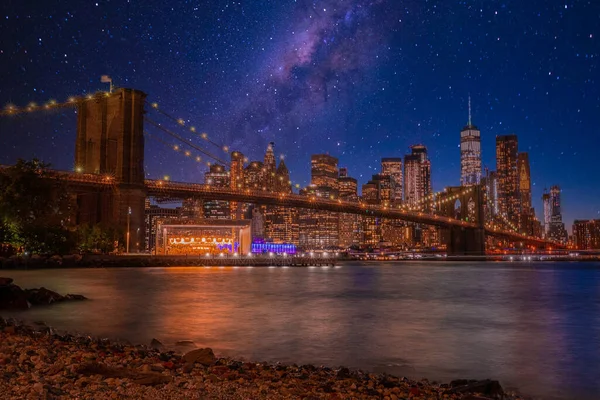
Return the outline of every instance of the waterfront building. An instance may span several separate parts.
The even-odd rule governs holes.
[[[217,164],[213,164],[205,174],[205,184],[211,186],[218,188],[230,188],[230,177],[229,173],[223,165]],[[230,206],[228,201],[214,200],[206,200],[203,205],[205,218],[214,219],[230,219],[231,217]]]
[[[339,174],[338,167],[338,158],[325,154],[316,154],[311,156],[311,185],[315,185],[319,187],[327,187],[335,190],[337,187]]]
[[[600,250],[600,219],[596,219],[594,220],[575,220],[573,226],[573,231],[574,243],[577,249],[582,250]]]
[[[469,116],[467,125],[461,130],[460,151],[461,149],[461,186],[467,186],[476,185],[480,183],[482,173],[481,162],[481,142],[480,131],[476,126],[472,124],[471,115],[471,101],[469,96]]]
[[[403,169],[402,158],[398,157],[399,158],[382,158],[381,163],[381,175],[388,176],[392,178],[391,186],[392,185],[390,200],[394,204],[401,204],[403,197],[403,186],[404,182],[403,177]]]
[[[427,148],[423,145],[413,145],[411,148],[411,154],[405,156],[404,161],[404,180],[405,202],[411,205],[415,205],[431,193],[431,165],[427,155]]]
[[[519,224],[520,205],[519,190],[519,178],[517,169],[518,151],[518,140],[516,135],[505,135],[496,137],[496,162],[498,199],[499,213],[505,218],[516,228]]]

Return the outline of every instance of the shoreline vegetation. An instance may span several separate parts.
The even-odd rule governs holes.
[[[447,384],[440,384],[423,379],[419,381],[382,374],[373,374],[358,370],[308,365],[297,366],[247,361],[216,357],[210,348],[197,348],[192,341],[181,341],[168,348],[154,338],[148,347],[104,339],[56,333],[53,329],[40,322],[33,327],[12,319],[0,319],[0,391],[4,398],[39,399],[124,399],[303,399],[307,400],[326,399],[380,399],[387,400],[410,399],[447,399],[480,400],[492,399],[519,400],[527,398],[513,393],[505,393],[497,380],[457,380]]]

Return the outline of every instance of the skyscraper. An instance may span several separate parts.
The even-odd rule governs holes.
[[[550,193],[547,192],[546,188],[542,197],[543,205],[543,216],[544,232],[546,238],[549,233],[552,214],[552,205],[551,200]]]
[[[532,207],[531,184],[530,166],[528,154],[529,153],[523,152],[517,154],[518,156],[517,164],[519,179],[519,189],[520,207],[522,213],[529,213]]]
[[[245,169],[244,174],[244,178],[245,182],[244,185],[247,189],[254,190],[265,190],[264,181],[264,166],[263,162],[259,161],[251,161]]]
[[[264,159],[264,184],[267,191],[275,191],[275,184],[276,165],[276,161],[274,153],[274,142],[270,142],[267,148]]]
[[[367,216],[362,216],[362,244],[372,246],[378,245],[382,238],[381,219],[377,217]],[[379,205],[380,203],[380,181],[372,180],[367,183],[362,185],[362,201],[368,204]]]
[[[316,154],[311,156],[311,184],[320,187],[325,187],[333,189],[337,189],[339,173],[338,168],[338,158],[326,154]]]
[[[461,131],[461,139],[460,143],[461,155],[461,185],[466,186],[476,185],[480,183],[482,171],[481,166],[481,145],[480,130],[472,124],[471,115],[471,101],[469,96],[469,114],[468,123]]]
[[[239,190],[244,189],[245,184],[244,175],[244,156],[241,152],[235,151],[231,153],[230,174],[230,185],[231,189],[235,189]]]
[[[339,213],[339,246],[343,248],[347,248],[351,246],[359,246],[361,239],[361,216],[356,214]],[[358,202],[357,186],[358,188],[357,180],[349,176],[346,168],[340,168],[340,175],[338,179],[339,194],[339,198],[344,201],[354,202]]]
[[[382,158],[381,163],[381,175],[388,176],[393,178],[392,186],[393,185],[391,196],[391,202],[395,204],[401,204],[403,197],[403,185],[402,158]]]
[[[265,230],[267,238],[271,240],[275,243],[279,243],[298,244],[299,238],[298,209],[279,206],[267,206],[265,213]],[[275,181],[275,191],[279,193],[292,193],[291,183],[288,170],[282,158],[276,170]]]
[[[235,151],[231,153],[230,174],[230,188],[234,190],[243,190],[245,185],[244,172],[244,156],[241,152]],[[230,202],[231,215],[232,219],[242,219],[243,207],[242,203],[234,202]]]
[[[519,221],[519,229],[521,233],[528,235],[533,235],[534,231],[535,212],[532,206],[531,185],[530,165],[528,155],[526,152],[518,153],[517,165],[519,184],[519,204],[520,208]]]
[[[517,169],[518,147],[518,140],[516,135],[504,135],[496,137],[496,168],[498,179],[497,185],[498,193],[498,202],[500,214],[515,226],[519,226],[519,214],[520,208],[519,203],[519,179]]]
[[[567,233],[562,219],[561,200],[561,191],[559,186],[556,185],[551,187],[549,195],[549,199],[551,211],[549,229],[547,233],[547,237],[552,240],[559,242],[564,243],[568,240],[568,233]]]
[[[404,167],[404,181],[405,201],[410,205],[415,205],[431,193],[431,165],[427,155],[427,148],[423,145],[413,145],[411,148],[411,154],[405,156]]]

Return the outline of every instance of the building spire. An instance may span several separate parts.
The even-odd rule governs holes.
[[[471,97],[469,93],[468,100],[468,126],[471,126],[472,124],[471,101]]]

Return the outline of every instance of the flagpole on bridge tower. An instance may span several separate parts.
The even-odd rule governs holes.
[[[106,75],[102,75],[101,78],[101,82],[104,83],[109,83],[109,93],[112,93],[113,91],[113,84],[112,79],[110,76]]]

